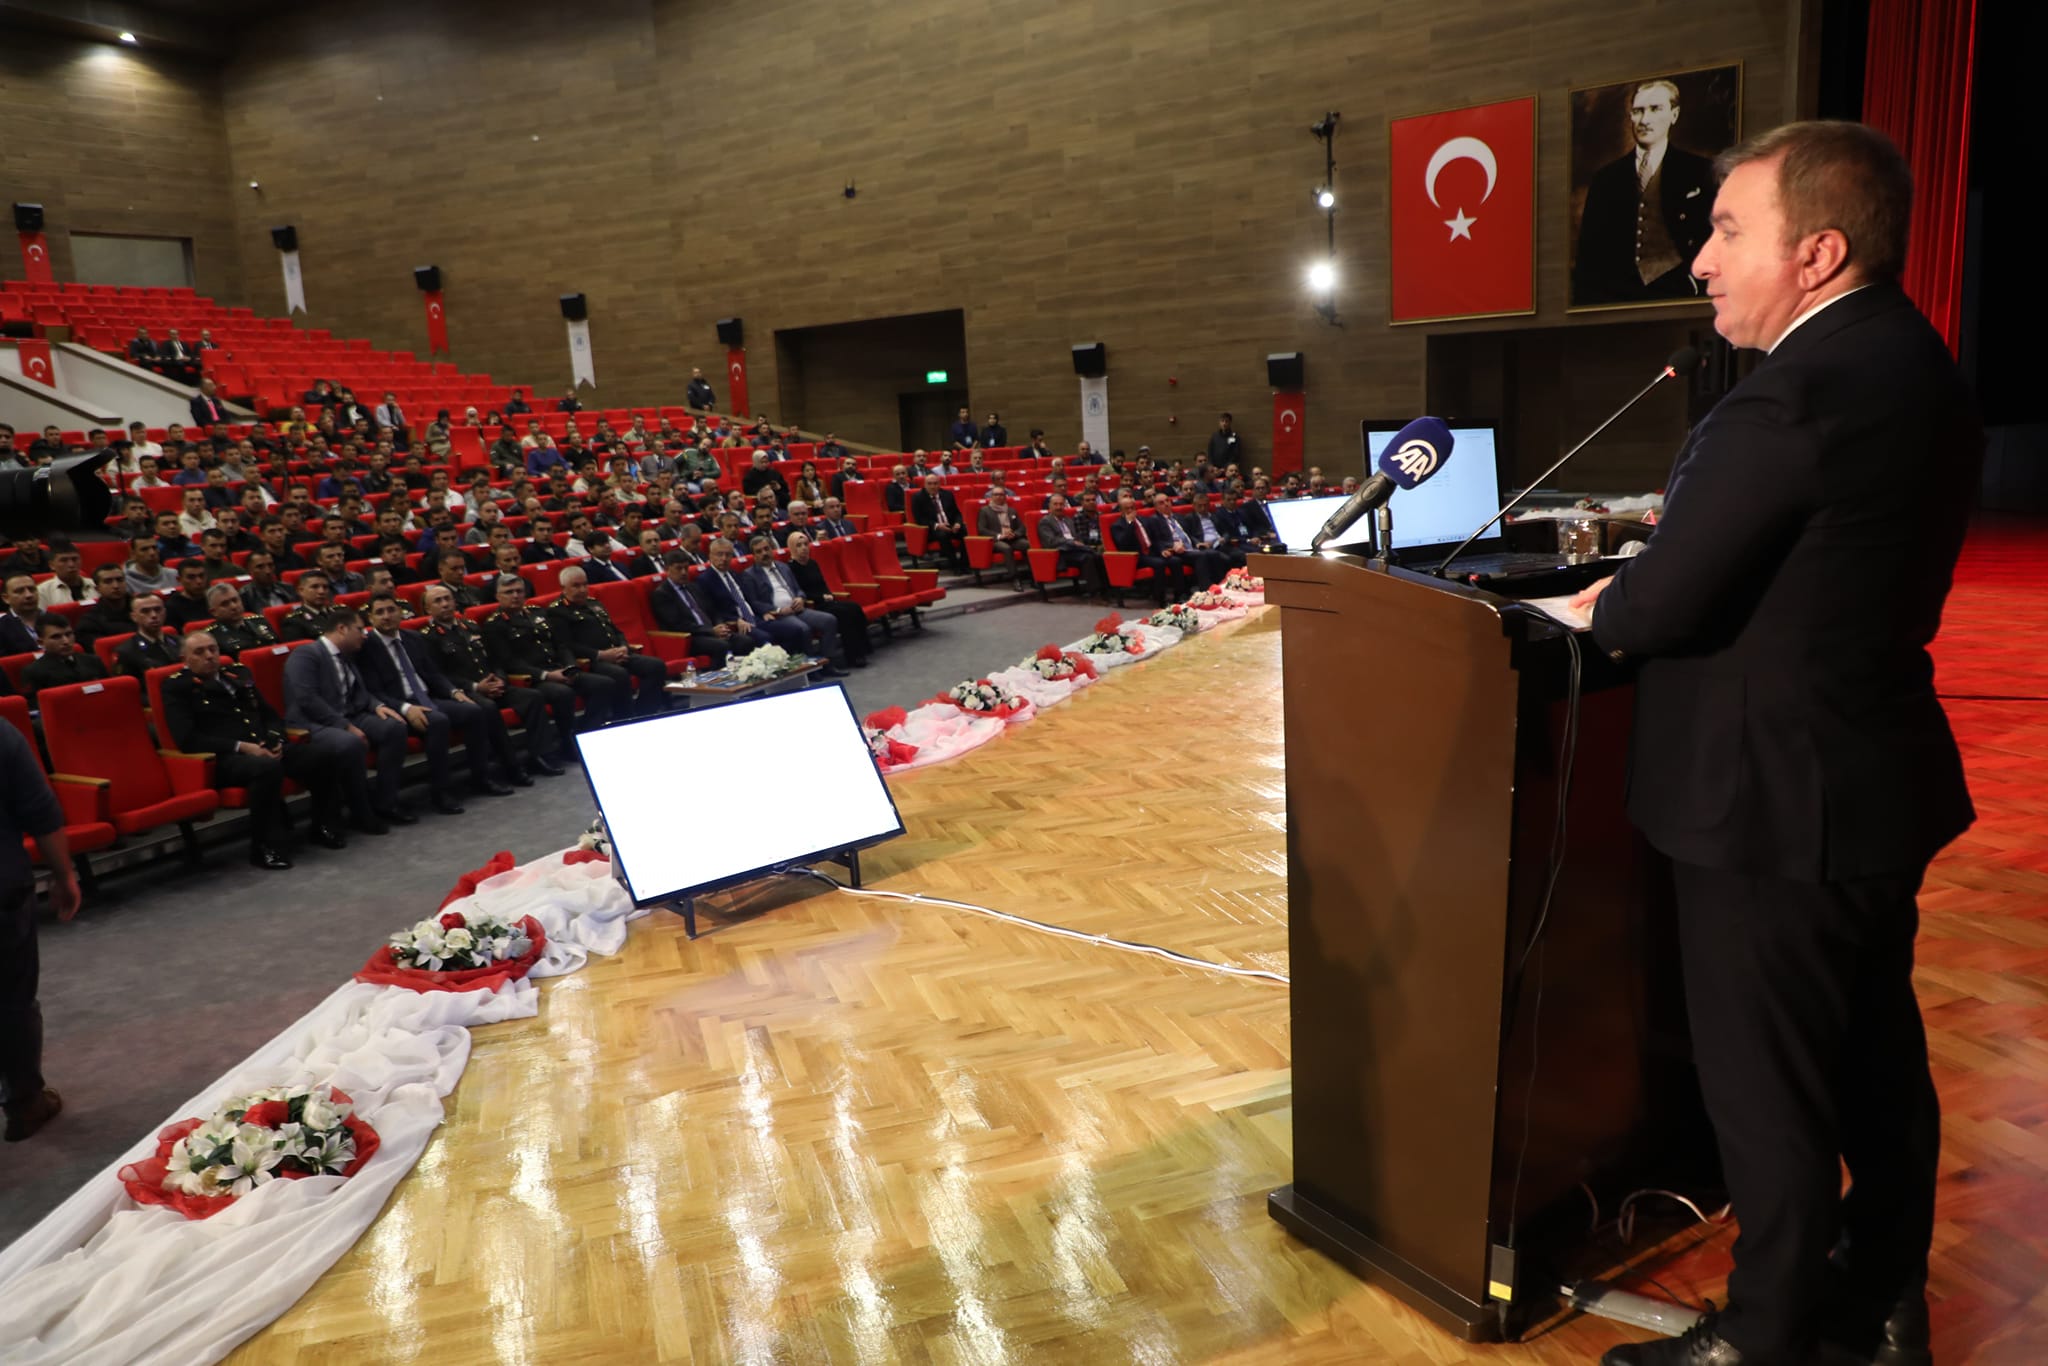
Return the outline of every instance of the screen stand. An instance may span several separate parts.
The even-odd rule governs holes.
[[[860,853],[858,848],[849,847],[823,856],[823,861],[840,862],[848,872],[847,885],[858,890],[863,885],[860,867]],[[695,914],[696,895],[688,894],[674,899],[670,904],[672,909],[684,918],[687,938],[694,941],[698,936]],[[793,871],[784,866],[773,871],[778,874]]]

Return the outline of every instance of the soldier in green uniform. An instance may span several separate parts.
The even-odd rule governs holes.
[[[527,582],[517,574],[501,575],[494,590],[500,608],[483,621],[483,635],[494,665],[509,680],[522,675],[547,698],[563,740],[562,757],[572,754],[567,738],[575,733],[573,702],[577,696],[583,698],[588,726],[594,729],[606,724],[612,715],[615,689],[611,680],[581,669],[567,646],[558,640],[544,617],[526,607]]]
[[[283,641],[303,640],[312,641],[320,639],[326,611],[332,606],[331,582],[323,570],[312,569],[304,572],[295,584],[301,603],[284,616],[277,633]]]
[[[214,583],[207,592],[207,603],[212,620],[205,629],[215,638],[222,654],[233,660],[242,651],[278,644],[278,638],[264,619],[247,613],[239,589],[231,583]]]
[[[575,566],[561,571],[559,600],[547,609],[546,616],[555,634],[589,672],[611,680],[620,711],[626,710],[633,695],[633,683],[638,682],[638,714],[647,715],[667,710],[667,665],[656,657],[635,652],[605,608],[591,596],[585,569]]]
[[[263,700],[248,669],[222,661],[219,644],[208,631],[189,633],[182,641],[183,668],[162,681],[163,724],[170,740],[181,752],[214,755],[216,784],[246,790],[251,821],[249,859],[254,867],[275,870],[294,866],[286,853],[290,823],[282,798],[282,783],[288,777],[310,791],[314,803],[310,840],[337,851],[346,846],[341,817],[342,783],[333,752],[287,742],[285,722]]]
[[[486,722],[491,747],[514,786],[531,786],[528,769],[549,776],[560,776],[564,770],[549,757],[560,746],[549,719],[547,701],[540,689],[512,685],[497,671],[479,628],[460,613],[446,584],[434,583],[424,590],[421,604],[430,621],[419,631],[436,665],[450,681],[491,713]],[[516,712],[527,737],[528,761],[523,766],[513,754],[501,712],[507,706]],[[565,689],[569,714],[573,718],[574,693]]]

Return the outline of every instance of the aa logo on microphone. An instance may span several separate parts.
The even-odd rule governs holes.
[[[1440,461],[1439,453],[1433,444],[1424,439],[1416,438],[1404,443],[1387,458],[1390,464],[1398,469],[1405,478],[1412,483],[1421,481],[1433,473]]]

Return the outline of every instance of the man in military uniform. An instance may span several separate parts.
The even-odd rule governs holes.
[[[1702,285],[1689,270],[1712,230],[1710,218],[1717,187],[1710,160],[1672,145],[1669,138],[1681,115],[1676,84],[1662,78],[1645,81],[1632,92],[1628,112],[1634,148],[1596,172],[1589,184],[1580,223],[1570,302],[1576,306],[1701,298]]]
[[[149,669],[182,662],[177,634],[165,630],[165,604],[161,595],[150,593],[130,599],[130,614],[133,630],[131,638],[120,645],[115,654],[116,668],[140,681],[144,680]]]
[[[561,592],[558,601],[545,613],[558,641],[567,647],[589,673],[611,680],[619,711],[626,712],[637,680],[639,714],[648,715],[666,710],[667,665],[656,657],[635,652],[605,608],[591,597],[586,570],[581,567],[564,568],[559,577]]]
[[[325,614],[332,605],[331,585],[325,573],[318,570],[307,570],[297,581],[300,604],[284,616],[277,633],[282,641],[315,640],[322,636]]]
[[[183,668],[162,681],[163,725],[172,743],[182,752],[213,755],[216,785],[246,790],[250,820],[249,861],[255,867],[272,870],[294,866],[285,852],[290,824],[281,794],[287,776],[310,791],[313,803],[311,840],[336,851],[346,846],[341,817],[341,781],[336,753],[307,745],[287,743],[284,723],[262,698],[248,669],[222,661],[219,645],[209,632],[192,632],[181,641]]]
[[[231,583],[215,583],[207,590],[207,603],[212,621],[205,629],[216,641],[222,654],[232,660],[243,651],[277,644],[279,639],[262,617],[249,615],[245,610],[240,593]]]
[[[22,671],[23,693],[32,705],[41,689],[106,678],[107,670],[94,654],[78,649],[70,620],[61,614],[46,612],[37,617],[39,643],[43,654],[28,664]]]
[[[464,583],[465,577],[470,572],[469,559],[462,550],[450,547],[440,551],[437,557],[438,583],[449,590],[457,612],[483,604],[485,600],[481,591]]]
[[[567,739],[575,733],[573,698],[582,697],[590,729],[604,725],[612,715],[615,687],[611,679],[580,669],[572,651],[560,642],[544,617],[525,607],[529,587],[521,576],[500,575],[495,591],[499,609],[484,620],[483,635],[495,666],[508,680],[525,675],[546,696],[560,732],[563,757],[574,752]]]
[[[445,583],[435,583],[423,590],[422,605],[430,621],[419,632],[442,675],[490,712],[486,725],[491,750],[499,759],[513,786],[531,786],[528,768],[547,776],[559,776],[565,771],[548,757],[559,746],[549,723],[547,700],[538,688],[511,686],[495,668],[479,628],[463,616]],[[528,761],[523,767],[513,755],[501,712],[506,706],[515,710],[527,737]],[[574,694],[570,691],[567,701],[572,716]]]

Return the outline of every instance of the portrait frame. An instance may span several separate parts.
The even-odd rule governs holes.
[[[1704,239],[1713,196],[1712,159],[1741,140],[1745,65],[1740,59],[1644,74],[1621,80],[1572,86],[1568,95],[1568,172],[1565,185],[1567,313],[1581,313],[1633,309],[1702,307],[1708,303],[1703,293],[1666,298],[1647,292],[1631,298],[1626,280],[1617,283],[1618,262],[1605,270],[1591,260],[1582,265],[1581,250],[1589,201],[1594,201],[1595,251],[1613,260],[1616,167],[1636,150],[1627,112],[1633,92],[1652,82],[1667,81],[1679,92],[1677,121],[1671,130],[1665,164],[1675,173],[1665,191],[1679,204],[1679,225],[1672,229],[1682,265],[1690,266],[1689,242]],[[1701,161],[1710,167],[1702,177]]]

